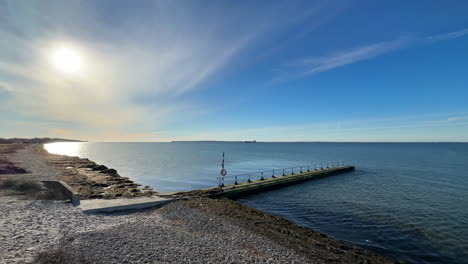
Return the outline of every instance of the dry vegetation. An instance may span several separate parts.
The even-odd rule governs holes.
[[[43,189],[43,188],[42,184],[36,181],[23,179],[0,179],[0,189],[4,189],[9,190],[16,192],[23,193],[32,193],[37,192]]]
[[[65,194],[58,190],[41,182],[33,180],[27,179],[11,179],[13,178],[6,179],[0,178],[0,190],[2,190],[8,195],[22,195],[29,198],[40,200],[69,200],[69,197]]]
[[[7,157],[10,155],[14,153],[18,150],[24,148],[24,145],[20,144],[0,144],[0,175],[3,174],[17,174],[26,173],[26,170],[17,166],[17,165],[9,161]]]

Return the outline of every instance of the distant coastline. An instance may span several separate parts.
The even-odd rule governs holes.
[[[72,139],[52,138],[10,138],[8,139],[0,138],[0,144],[7,144],[18,143],[29,144],[33,143],[42,144],[58,142],[87,142],[85,141]]]
[[[346,143],[353,144],[357,143],[362,144],[468,144],[468,142],[460,141],[416,141],[412,142],[384,141],[374,141],[376,142],[370,141],[255,141],[255,143]],[[241,143],[252,142],[250,141],[233,141],[211,140],[202,140],[196,141],[170,141],[170,143]],[[158,142],[137,142],[140,143],[161,143],[163,142]]]

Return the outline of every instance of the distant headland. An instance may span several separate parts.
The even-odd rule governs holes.
[[[14,138],[6,139],[0,138],[0,144],[4,144],[21,143],[27,144],[36,143],[41,144],[57,142],[87,142],[85,141],[71,139],[51,138]]]

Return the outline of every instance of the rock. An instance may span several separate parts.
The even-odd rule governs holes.
[[[16,168],[14,169],[15,173],[26,173],[26,170],[22,168]]]
[[[109,168],[103,165],[96,165],[98,166],[94,166],[92,169],[95,171],[101,171],[106,170]]]
[[[81,165],[80,168],[93,168],[99,165],[93,164],[84,164],[86,165]]]
[[[115,174],[117,174],[117,171],[114,169],[103,169],[105,170],[101,170],[100,173]]]
[[[93,187],[107,187],[110,185],[103,183],[96,183],[91,186]]]

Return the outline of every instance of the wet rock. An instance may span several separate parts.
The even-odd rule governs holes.
[[[94,195],[90,195],[89,198],[92,199],[102,199],[103,197],[103,195],[99,194],[92,194]]]
[[[93,168],[99,165],[93,164],[84,164],[86,165],[81,165],[80,168]]]
[[[106,170],[109,168],[104,165],[98,165],[92,168],[94,171],[101,171]]]
[[[96,183],[92,185],[92,187],[96,187],[100,188],[104,187],[108,187],[109,185],[105,183]]]
[[[105,170],[101,170],[100,173],[115,174],[117,174],[117,171],[114,169],[103,169]]]

